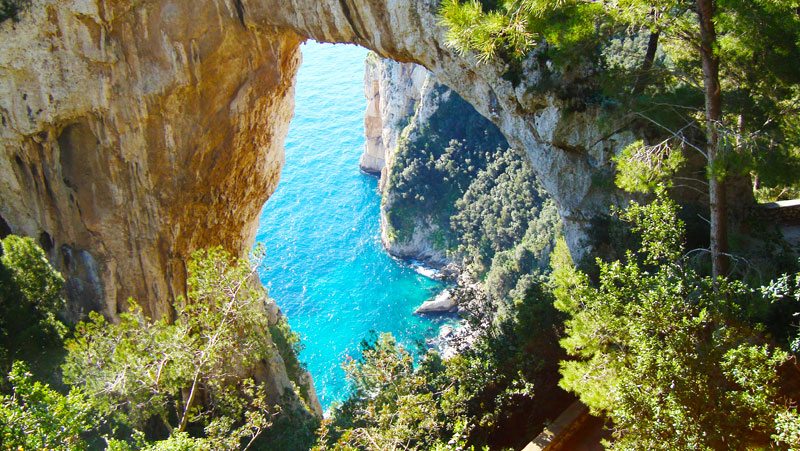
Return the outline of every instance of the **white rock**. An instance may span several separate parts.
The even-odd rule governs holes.
[[[457,304],[449,289],[445,289],[432,300],[427,301],[420,306],[415,312],[415,314],[420,314],[443,313],[454,312],[457,308]]]

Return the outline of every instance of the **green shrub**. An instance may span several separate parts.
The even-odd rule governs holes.
[[[65,308],[65,300],[62,293],[64,279],[49,263],[44,252],[32,239],[10,235],[2,240],[2,254],[0,258],[0,369],[5,373],[9,371],[13,360],[24,360],[38,367],[42,360],[50,354],[52,349],[59,348],[67,328],[58,317]]]
[[[736,449],[768,443],[784,427],[787,400],[781,396],[778,368],[788,360],[788,353],[770,344],[758,326],[750,326],[749,304],[770,303],[741,282],[725,279],[712,283],[711,278],[700,275],[685,262],[682,244],[683,223],[676,219],[677,206],[661,193],[656,201],[645,206],[635,203],[621,215],[643,239],[639,253],[629,252],[624,260],[607,263],[598,260],[599,282],[595,287],[586,275],[574,269],[560,245],[553,273],[557,308],[569,315],[562,345],[575,360],[561,362],[562,387],[577,394],[594,413],[607,415],[613,424],[613,449]]]

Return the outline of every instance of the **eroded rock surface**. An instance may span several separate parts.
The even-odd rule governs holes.
[[[416,309],[414,313],[419,315],[430,314],[450,313],[456,311],[458,307],[457,303],[450,290],[449,289],[445,289],[432,299],[425,302]]]
[[[592,246],[587,231],[593,218],[606,212],[609,204],[618,202],[616,193],[605,183],[612,175],[611,156],[635,138],[621,123],[599,124],[599,106],[576,106],[573,99],[542,88],[544,84],[553,85],[580,84],[580,78],[587,74],[578,68],[565,77],[555,74],[546,60],[533,55],[524,63],[522,77],[517,84],[513,84],[504,63],[478,64],[474,58],[460,55],[444,45],[444,30],[436,16],[437,0],[354,0],[309,2],[302,0],[294,0],[279,8],[276,3],[262,0],[251,11],[254,21],[288,27],[304,35],[326,42],[353,42],[372,49],[380,55],[402,62],[415,62],[428,68],[440,82],[456,91],[499,127],[512,147],[525,150],[540,181],[556,202],[564,220],[566,238],[574,257],[579,260],[590,251]],[[276,4],[270,14],[270,3]]]
[[[219,244],[241,254],[249,248],[262,204],[276,186],[283,157],[282,145],[292,110],[292,86],[299,60],[298,45],[305,36],[323,41],[359,43],[384,56],[425,66],[500,127],[512,146],[525,149],[542,183],[558,203],[572,251],[581,256],[588,221],[609,204],[609,191],[594,186],[592,178],[607,171],[611,154],[632,138],[629,133],[604,134],[596,124],[596,110],[574,111],[554,94],[535,89],[547,67],[532,57],[520,85],[503,79],[506,68],[499,64],[479,64],[445,47],[433,0],[241,0],[144,0],[133,2],[114,0],[37,0],[17,23],[7,21],[0,26],[0,136],[4,145],[0,157],[0,215],[11,231],[43,238],[51,258],[79,287],[95,286],[94,291],[82,289],[82,302],[74,302],[75,313],[100,306],[112,318],[130,295],[138,299],[154,317],[170,313],[170,300],[184,289],[184,259],[193,249]]]
[[[75,1],[35,2],[18,23],[7,21],[0,26],[0,137],[3,147],[0,156],[0,214],[13,232],[41,238],[53,262],[71,278],[67,285],[76,287],[74,314],[99,306],[111,318],[134,296],[154,317],[170,313],[171,299],[184,291],[184,259],[196,248],[219,244],[241,254],[250,247],[261,206],[276,186],[283,159],[283,141],[293,110],[293,78],[300,61],[298,34],[267,28],[248,28],[240,22],[234,2],[215,1],[111,2]]]
[[[420,102],[425,84],[432,82],[432,74],[423,67],[413,63],[401,63],[379,57],[371,52],[366,62],[365,79],[365,96],[367,100],[367,109],[365,115],[365,148],[360,161],[360,169],[380,176],[382,190],[385,185],[388,167],[391,163],[402,133],[409,121],[413,117]]]
[[[60,0],[34,2],[17,23],[8,20],[0,25],[0,216],[4,231],[37,237],[56,267],[66,275],[70,317],[80,319],[89,310],[99,310],[112,320],[124,308],[129,297],[134,297],[153,318],[172,314],[172,300],[185,292],[185,260],[194,249],[221,245],[242,256],[251,247],[261,206],[276,187],[283,160],[283,142],[293,110],[293,82],[301,58],[298,49],[302,37],[288,30],[245,26],[236,2],[215,0],[183,1],[120,1]],[[258,370],[276,400],[293,388],[278,354]],[[308,403],[321,414],[312,386]]]

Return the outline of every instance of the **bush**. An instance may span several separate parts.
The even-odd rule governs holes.
[[[32,239],[10,235],[2,240],[2,254],[0,258],[0,370],[6,373],[10,370],[12,361],[23,359],[31,363],[36,363],[53,348],[58,348],[67,329],[57,316],[65,309],[65,300],[62,294],[64,279],[49,263],[44,252]]]
[[[92,429],[99,420],[96,413],[92,408],[89,397],[80,390],[73,390],[66,397],[40,382],[34,382],[32,375],[23,363],[15,362],[8,378],[11,385],[10,395],[0,395],[0,441],[5,449],[26,449],[70,450],[86,448],[82,435]]]
[[[561,246],[553,275],[557,308],[569,315],[562,346],[577,359],[561,363],[562,387],[577,394],[594,414],[606,414],[613,423],[614,449],[737,449],[769,443],[773,436],[778,440],[787,420],[786,400],[780,394],[779,369],[789,357],[786,352],[771,345],[758,326],[749,326],[749,304],[770,303],[741,282],[700,276],[683,259],[682,239],[683,223],[676,220],[677,208],[662,192],[654,203],[644,206],[635,203],[621,215],[643,239],[639,253],[629,252],[625,260],[607,263],[597,260],[600,271],[598,286],[592,285],[587,276],[572,267]]]
[[[148,431],[150,440],[169,439],[166,443],[157,444],[157,449],[169,449],[188,441],[196,441],[209,449],[232,449],[257,440],[271,425],[279,409],[271,404],[264,386],[248,376],[278,352],[272,340],[265,302],[269,301],[262,287],[253,283],[256,265],[235,259],[220,247],[194,253],[188,265],[188,297],[177,302],[175,321],[148,319],[132,300],[130,311],[121,314],[118,323],[109,323],[100,314],[92,313],[88,322],[77,324],[74,338],[67,341],[68,356],[63,367],[65,382],[85,388],[100,412],[136,429]],[[287,325],[278,325],[287,360],[296,343]]]
[[[529,438],[539,432],[548,416],[564,407],[568,397],[557,386],[556,365],[563,353],[559,348],[557,337],[561,316],[552,306],[552,298],[545,290],[540,278],[531,277],[521,284],[509,315],[493,326],[465,351],[444,361],[437,352],[429,351],[415,366],[413,357],[388,334],[381,335],[373,342],[365,343],[361,357],[345,364],[352,393],[343,404],[334,408],[332,417],[321,429],[317,449],[390,449],[395,446],[411,449],[451,449],[455,447],[480,449],[485,446],[495,449],[507,447],[521,448]]]

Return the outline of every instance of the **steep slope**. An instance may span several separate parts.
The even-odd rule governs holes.
[[[330,42],[354,42],[373,49],[382,56],[425,66],[499,127],[513,147],[525,149],[539,178],[558,205],[572,250],[578,256],[585,254],[588,221],[606,208],[614,194],[592,183],[594,176],[608,172],[610,155],[633,137],[627,132],[605,134],[596,124],[597,110],[571,110],[567,101],[537,87],[547,64],[533,57],[526,63],[525,76],[517,86],[502,78],[508,69],[499,64],[480,65],[445,48],[433,0],[394,1],[364,0],[321,1],[145,0],[138,2],[83,0],[38,0],[14,23],[7,20],[0,31],[0,113],[2,196],[0,215],[11,231],[40,237],[52,260],[70,277],[74,314],[96,307],[113,316],[132,295],[156,316],[170,313],[170,299],[183,290],[183,260],[191,249],[219,243],[241,254],[249,247],[260,207],[276,185],[282,161],[282,143],[291,114],[293,78],[299,61],[297,47],[304,36]]]
[[[74,316],[98,307],[112,317],[130,295],[140,300],[151,315],[170,314],[170,299],[183,291],[184,259],[194,248],[220,244],[240,253],[249,249],[260,208],[276,186],[283,159],[282,144],[293,109],[293,78],[300,61],[297,35],[267,29],[256,31],[242,27],[232,6],[212,1],[137,5],[77,1],[34,4],[19,23],[3,22],[0,49],[0,104],[2,148],[0,163],[2,202],[0,213],[14,232],[39,237],[55,263],[68,275]]]
[[[293,110],[293,79],[300,62],[299,36],[270,29],[252,30],[241,25],[233,5],[213,2],[115,4],[73,1],[34,3],[18,24],[10,21],[0,24],[0,118],[0,213],[10,232],[37,237],[53,262],[66,275],[70,317],[78,320],[90,310],[99,310],[113,319],[133,296],[150,316],[172,315],[172,300],[185,291],[185,260],[194,249],[220,244],[241,255],[251,247],[261,207],[276,185],[283,160],[283,141]],[[295,390],[283,359],[278,353],[256,370],[276,402]],[[318,414],[322,413],[308,374],[300,374],[296,383],[307,388],[309,406]],[[277,307],[269,300],[271,324],[277,322]]]
[[[367,142],[362,160],[371,160],[374,154],[382,154],[381,189],[382,193],[381,218],[382,241],[388,252],[394,256],[422,261],[431,266],[443,266],[450,262],[447,252],[454,251],[457,244],[450,226],[450,216],[455,213],[455,203],[464,194],[471,182],[488,164],[487,157],[498,149],[508,149],[508,143],[498,129],[453,91],[439,82],[434,75],[423,67],[412,63],[399,63],[390,59],[368,58],[366,82],[368,105],[365,127]]]

